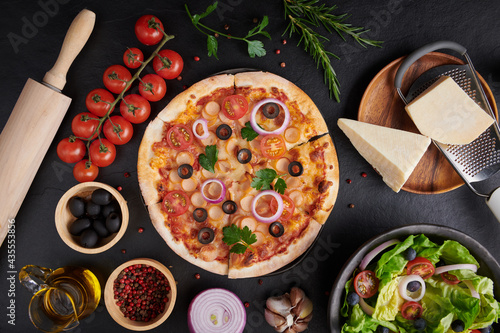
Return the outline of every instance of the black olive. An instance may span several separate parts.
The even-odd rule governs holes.
[[[91,217],[94,218],[100,215],[101,211],[101,206],[92,202],[93,201],[90,201],[86,203],[86,214]]]
[[[121,208],[119,204],[116,200],[113,200],[111,203],[105,206],[101,207],[101,213],[105,218],[111,214],[112,212],[119,214],[121,213]]]
[[[187,164],[183,164],[178,167],[177,172],[180,178],[183,179],[187,179],[191,177],[193,173],[193,168],[191,165]]]
[[[303,174],[303,167],[301,163],[297,161],[292,161],[288,166],[288,171],[291,176],[296,177],[297,177]]]
[[[80,197],[73,197],[69,200],[68,205],[68,207],[71,213],[74,217],[82,217],[85,213],[85,201]]]
[[[113,197],[111,193],[104,189],[98,189],[94,191],[93,192],[91,196],[91,201],[94,203],[102,206],[107,205],[112,202]]]
[[[198,222],[203,222],[207,219],[208,215],[207,210],[203,208],[196,208],[193,212],[193,218]]]
[[[455,332],[463,332],[465,329],[465,324],[462,320],[458,319],[451,323],[451,329]]]
[[[221,124],[221,125],[217,127],[216,132],[217,137],[222,140],[226,140],[230,138],[232,134],[232,130],[230,126],[226,124]]]
[[[237,159],[239,163],[244,164],[248,163],[250,162],[252,158],[252,154],[250,150],[245,148],[242,149],[237,152]]]
[[[284,233],[284,227],[280,222],[276,221],[276,222],[271,223],[269,227],[269,233],[274,237],[279,237],[283,235]]]
[[[277,117],[279,115],[280,111],[280,110],[279,106],[275,103],[270,102],[263,105],[262,110],[262,111],[265,117],[269,119],[273,119]]]
[[[70,225],[69,230],[69,231],[72,235],[77,236],[81,235],[84,230],[88,229],[91,225],[91,220],[87,218],[81,218],[76,220]]]
[[[235,202],[231,200],[228,200],[224,202],[222,206],[222,210],[227,214],[232,214],[236,212],[237,210],[237,206]]]
[[[105,226],[106,224],[106,229],[111,233],[119,232],[118,231],[121,226],[121,219],[119,215],[115,213],[111,213],[106,219]]]
[[[109,236],[111,234],[110,233],[106,227],[104,219],[98,218],[100,219],[95,219],[92,223],[92,228],[95,230],[99,237],[104,238]]]
[[[211,228],[205,227],[200,230],[198,234],[198,239],[200,243],[204,244],[208,244],[212,242],[214,238],[214,232]]]
[[[92,228],[85,230],[80,237],[80,245],[86,248],[90,248],[94,247],[97,243],[99,239],[98,235]]]

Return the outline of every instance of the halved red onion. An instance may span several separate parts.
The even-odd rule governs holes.
[[[251,209],[254,216],[258,221],[266,223],[270,223],[274,222],[279,218],[280,218],[283,212],[284,208],[284,204],[281,195],[276,192],[272,190],[266,190],[261,192],[255,196],[252,202]],[[256,210],[257,201],[262,197],[267,195],[271,195],[277,200],[278,206],[276,212],[272,216],[268,217],[264,217],[258,214]]]
[[[217,204],[223,201],[226,195],[226,188],[223,182],[218,179],[214,178],[206,180],[202,185],[201,188],[201,194],[205,200],[209,203]],[[204,192],[206,186],[214,182],[220,185],[221,189],[221,192],[219,197],[218,198],[214,199],[209,198]]]
[[[366,303],[364,299],[362,298],[360,298],[359,304],[362,309],[367,315],[372,316],[374,312],[375,309]]]
[[[201,140],[208,138],[209,134],[210,134],[208,130],[208,122],[206,119],[202,118],[201,118],[199,119],[198,119],[193,123],[192,130],[195,137]],[[202,125],[203,133],[202,135],[198,134],[197,130],[197,126],[201,124]]]
[[[473,264],[456,264],[452,265],[449,265],[438,267],[435,269],[435,273],[433,274],[437,275],[446,272],[454,270],[458,270],[463,269],[472,270],[473,272],[477,272],[477,266]]]
[[[399,290],[400,296],[404,299],[408,301],[413,301],[417,302],[421,300],[424,296],[426,289],[426,285],[424,281],[421,276],[417,275],[408,275],[404,277],[403,277],[399,284]],[[419,293],[417,297],[413,297],[407,293],[407,287],[409,283],[415,281],[416,281],[420,283],[421,287],[418,291]]]
[[[262,100],[254,106],[250,116],[250,121],[251,125],[255,132],[261,135],[276,134],[281,134],[287,127],[290,121],[290,113],[287,107],[284,103],[277,99],[273,98],[268,98]],[[272,131],[268,131],[263,129],[257,124],[256,120],[256,116],[257,112],[262,105],[267,103],[275,103],[281,106],[285,115],[283,123],[278,129]]]
[[[367,254],[365,256],[362,260],[359,267],[361,271],[365,270],[369,263],[381,252],[390,246],[401,242],[397,239],[393,239],[385,242],[378,246]]]
[[[465,283],[470,290],[471,294],[471,296],[475,298],[480,299],[479,293],[477,292],[472,283],[472,281],[468,280],[464,280],[466,281],[461,281]]]
[[[203,291],[192,300],[188,309],[188,325],[191,333],[240,333],[244,330],[246,322],[246,313],[245,308],[241,300],[233,293],[225,289],[219,288],[214,288]]]

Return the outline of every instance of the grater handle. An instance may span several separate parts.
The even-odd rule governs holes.
[[[395,87],[399,90],[401,89],[403,77],[406,72],[411,65],[420,58],[428,53],[441,49],[450,49],[459,53],[462,55],[466,54],[467,49],[459,44],[455,42],[451,41],[438,41],[423,46],[413,52],[404,59],[399,68],[395,76]]]
[[[486,202],[488,206],[491,210],[496,218],[500,223],[500,188],[496,188],[486,200]]]

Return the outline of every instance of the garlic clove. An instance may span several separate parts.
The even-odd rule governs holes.
[[[306,330],[308,326],[308,323],[306,322],[297,322],[293,324],[292,329],[296,332],[302,332]]]
[[[286,320],[283,324],[276,327],[274,327],[275,331],[280,332],[280,333],[285,331],[288,327]]]
[[[313,316],[313,315],[311,312],[309,315],[304,318],[300,319],[297,319],[297,322],[302,323],[306,323],[310,322]]]
[[[266,302],[266,308],[275,313],[280,315],[285,318],[290,314],[290,311],[292,307],[290,302],[290,298],[288,293],[285,294],[280,296],[272,297],[268,298]]]
[[[305,292],[301,289],[297,287],[292,287],[291,291],[290,292],[290,300],[292,307],[296,307],[300,302],[302,299],[306,297]]]
[[[313,308],[313,304],[311,300],[306,296],[304,294],[304,298],[298,303],[296,307],[293,308],[291,312],[295,316],[299,319],[301,319],[305,318],[311,314],[312,314]]]
[[[276,328],[277,327],[282,325],[287,322],[286,321],[284,317],[280,315],[273,312],[266,308],[265,311],[265,318],[268,324]]]

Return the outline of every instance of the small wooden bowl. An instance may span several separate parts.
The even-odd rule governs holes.
[[[119,192],[111,186],[97,182],[85,182],[77,185],[68,190],[60,199],[56,208],[55,215],[55,222],[57,231],[64,242],[73,249],[79,252],[87,254],[96,254],[106,251],[119,241],[124,234],[127,228],[129,219],[129,213],[127,203]],[[117,200],[121,209],[122,220],[121,227],[118,232],[100,240],[99,247],[91,248],[86,248],[80,245],[77,237],[70,234],[69,227],[77,218],[72,215],[67,204],[71,198],[77,196],[89,200],[93,191],[98,189],[104,189],[111,193],[113,197]]]
[[[108,312],[115,321],[123,327],[130,330],[139,331],[144,331],[152,329],[162,324],[170,315],[174,307],[176,299],[177,293],[176,283],[174,278],[170,271],[162,264],[155,260],[146,258],[137,258],[124,263],[114,270],[109,277],[106,283],[104,291],[104,300]],[[170,286],[170,291],[168,295],[168,301],[163,312],[152,320],[147,322],[141,321],[134,321],[124,316],[114,298],[114,294],[113,285],[115,280],[123,269],[135,264],[142,264],[153,267],[163,273],[167,280]]]

